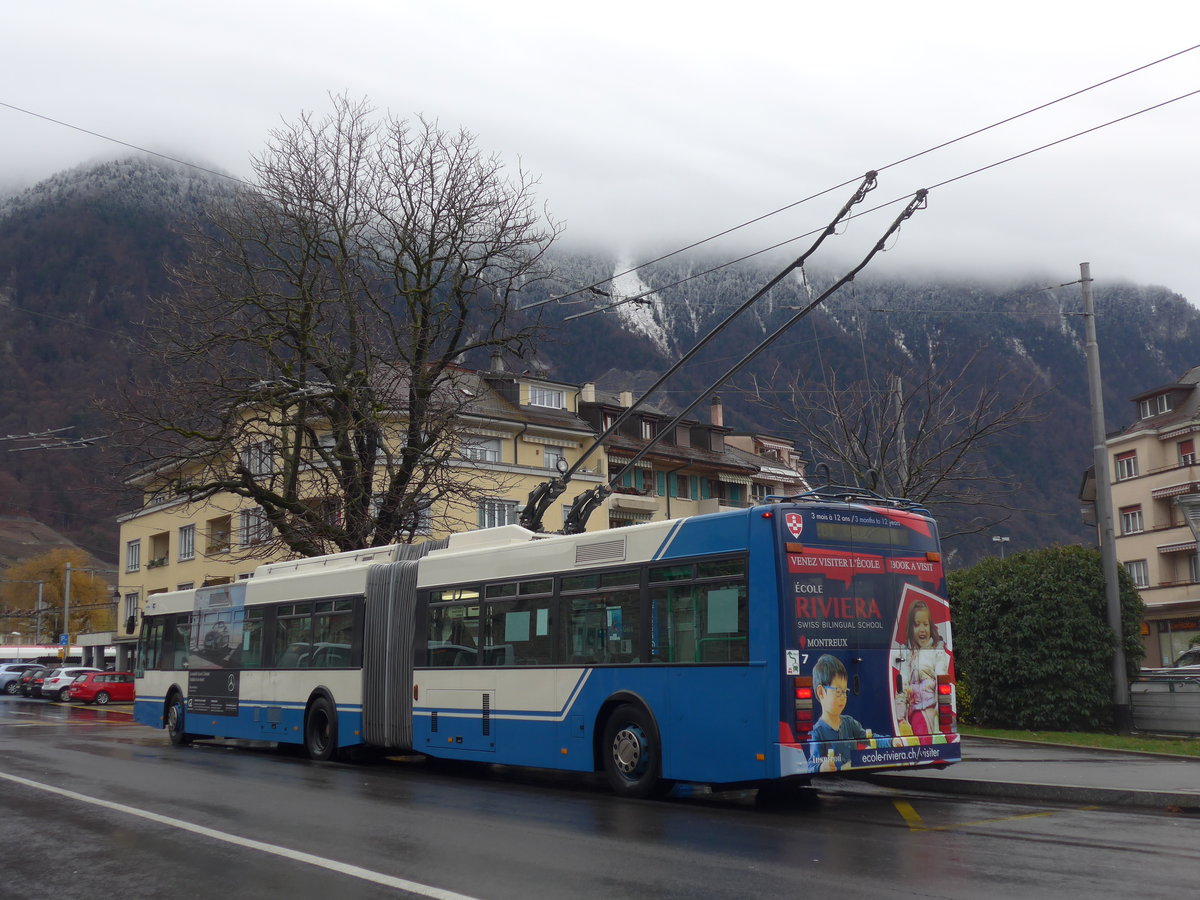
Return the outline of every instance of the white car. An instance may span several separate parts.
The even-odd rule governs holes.
[[[0,666],[0,688],[4,693],[12,695],[18,693],[18,684],[21,674],[28,669],[36,668],[40,665],[36,663],[7,663]]]
[[[77,666],[56,668],[48,672],[44,680],[41,691],[42,697],[48,699],[56,699],[62,702],[69,702],[69,686],[79,675],[104,671],[100,668]]]

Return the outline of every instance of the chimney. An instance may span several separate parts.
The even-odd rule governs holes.
[[[506,371],[506,368],[503,359],[501,350],[493,350],[491,356],[490,371],[494,373],[501,373]]]
[[[718,395],[713,395],[710,408],[711,424],[719,427],[723,427],[723,412],[722,403]]]
[[[596,403],[596,394],[595,383],[588,383],[584,383],[581,388],[581,401],[588,403]]]
[[[631,407],[633,404],[633,395],[631,391],[621,391],[619,397],[620,406],[627,408]]]

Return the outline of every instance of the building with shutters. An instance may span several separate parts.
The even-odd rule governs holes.
[[[1197,464],[1196,446],[1200,433],[1200,367],[1194,367],[1174,383],[1161,385],[1130,398],[1136,407],[1137,420],[1105,441],[1110,458],[1116,558],[1131,576],[1148,608],[1142,632],[1147,652],[1144,663],[1150,666],[1170,664],[1200,633],[1200,563],[1197,556],[1197,537],[1200,533],[1200,468]]]

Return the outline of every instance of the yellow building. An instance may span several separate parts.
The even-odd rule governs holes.
[[[471,481],[474,504],[468,507],[460,498],[424,512],[416,534],[436,538],[454,531],[514,523],[531,489],[555,475],[559,457],[572,464],[596,436],[577,414],[579,389],[573,385],[500,371],[465,373],[456,388],[472,395],[459,412],[454,430],[460,453],[449,465]],[[250,577],[257,565],[292,555],[271,539],[271,527],[252,500],[223,493],[201,502],[192,502],[171,492],[172,472],[154,468],[129,481],[143,491],[143,506],[120,517],[120,584],[123,643],[135,640],[142,598],[160,592],[229,582]],[[592,469],[577,472],[565,499],[601,483],[605,462],[602,450],[591,458]],[[269,467],[272,461],[264,457],[254,464]],[[606,524],[597,519],[588,528],[599,529]],[[546,523],[550,531],[562,523]]]
[[[1160,386],[1133,397],[1138,417],[1134,423],[1106,440],[1112,475],[1111,492],[1116,556],[1135,582],[1148,608],[1142,634],[1146,649],[1146,666],[1169,665],[1200,633],[1200,565],[1197,558],[1197,535],[1200,531],[1200,468],[1197,464],[1196,442],[1200,434],[1200,367],[1195,367],[1175,383]]]
[[[577,386],[537,376],[513,374],[496,365],[489,371],[463,372],[455,387],[469,399],[457,412],[455,430],[458,451],[449,468],[472,483],[471,504],[461,498],[431,507],[417,525],[416,536],[438,538],[459,531],[517,523],[532,490],[557,475],[560,460],[573,467],[602,431],[633,403],[633,394],[598,392],[593,384]],[[271,539],[272,528],[252,500],[223,493],[194,503],[171,492],[174,472],[159,468],[147,471],[129,482],[143,491],[143,506],[120,517],[120,627],[116,642],[119,665],[128,665],[146,595],[249,578],[258,565],[294,555]],[[684,419],[626,472],[587,523],[589,531],[748,506],[773,494],[793,494],[807,489],[799,455],[786,439],[759,435],[735,435],[724,425],[720,403],[715,398],[707,421]],[[580,464],[556,506],[549,508],[542,524],[546,531],[560,530],[573,500],[582,492],[608,483],[640,449],[670,423],[672,415],[651,406],[639,410]],[[271,469],[270,451],[257,445],[243,452],[243,464]]]

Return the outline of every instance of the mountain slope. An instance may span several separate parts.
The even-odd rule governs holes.
[[[179,261],[185,249],[176,228],[214,194],[229,192],[229,184],[171,164],[133,159],[64,172],[0,206],[0,437],[73,425],[75,438],[107,433],[109,426],[95,406],[121,381],[137,378],[140,366],[130,343],[146,310],[146,298],[171,290],[165,266]],[[1048,392],[1040,406],[1044,421],[996,445],[987,458],[991,470],[1020,485],[1018,513],[997,532],[1011,535],[1010,550],[1056,542],[1090,542],[1093,534],[1081,525],[1075,493],[1092,454],[1078,287],[1046,291],[1040,284],[925,283],[876,280],[868,270],[763,353],[734,384],[720,387],[728,424],[781,434],[806,447],[804,430],[782,423],[740,392],[771,385],[782,372],[819,387],[834,373],[840,385],[929,365],[952,372],[973,353],[980,353],[980,373],[1008,371],[1003,387],[1011,394],[1029,380]],[[642,388],[774,274],[771,264],[756,262],[702,274],[716,261],[696,256],[672,258],[607,283],[629,263],[600,254],[558,254],[555,280],[524,291],[525,306],[597,282],[610,296],[587,292],[539,308],[553,329],[530,365],[565,381],[584,382],[609,374],[608,388]],[[1129,396],[1172,379],[1199,361],[1200,312],[1165,288],[1107,284],[1099,281],[1096,296],[1107,422],[1113,430],[1133,419]],[[31,515],[108,560],[116,554],[116,515],[130,506],[113,477],[119,463],[101,443],[88,449],[5,453],[0,475],[0,514]],[[807,287],[799,278],[787,278],[667,385],[655,404],[677,410],[700,398],[699,416],[706,413],[709,384],[834,280],[837,274],[812,269]],[[955,543],[958,562],[993,551],[989,533]],[[611,306],[616,300],[633,296],[640,301]]]

